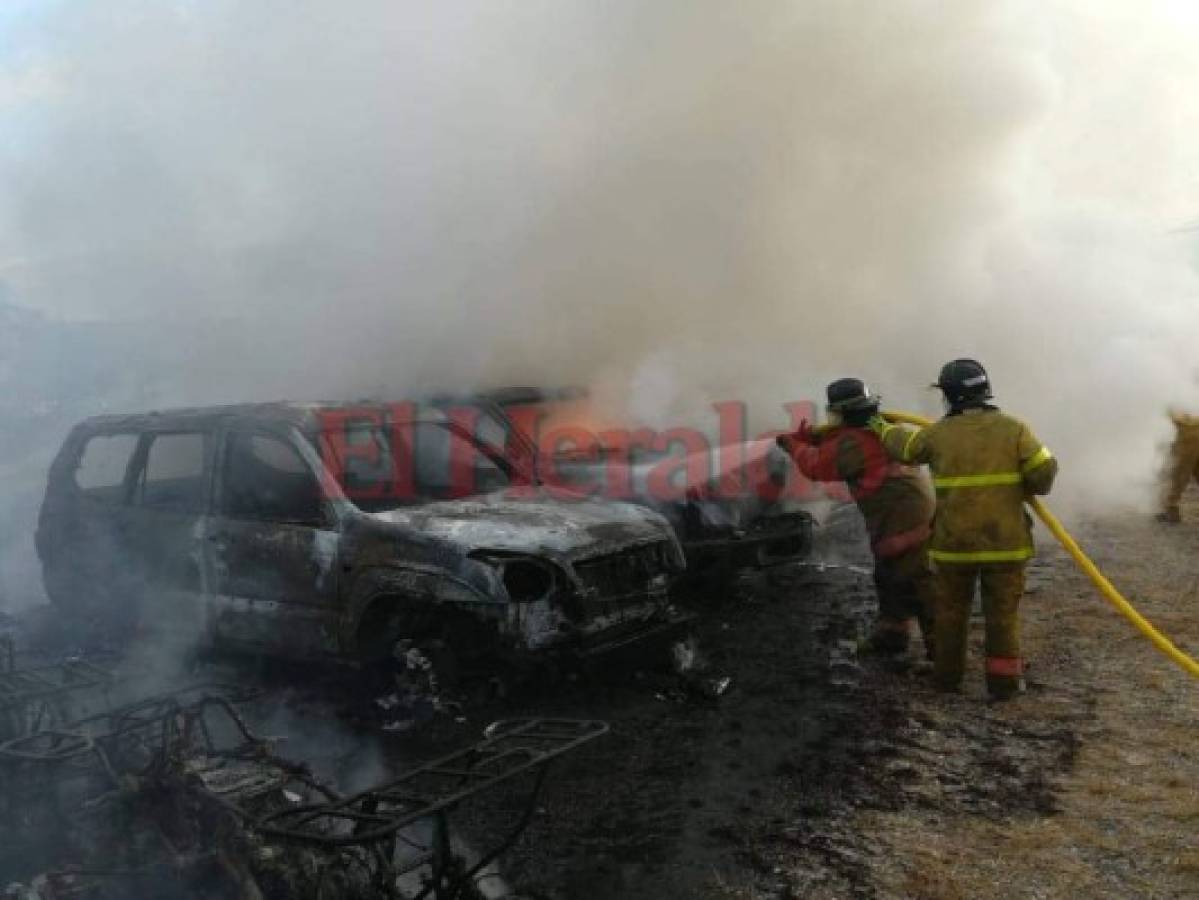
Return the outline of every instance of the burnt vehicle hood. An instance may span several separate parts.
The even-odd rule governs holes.
[[[713,532],[734,532],[752,528],[763,519],[795,512],[803,506],[786,499],[771,499],[769,482],[774,478],[784,482],[794,465],[776,446],[772,438],[742,443],[735,454],[727,447],[721,447],[715,458],[719,465],[712,473],[713,455],[707,450],[691,455],[701,457],[700,469],[711,474],[702,487],[679,497],[655,497],[648,486],[650,474],[661,460],[629,462],[612,460],[567,462],[557,461],[557,471],[576,478],[577,485],[602,484],[616,468],[625,469],[636,503],[658,511],[672,524],[684,540]]]
[[[634,504],[611,501],[556,499],[539,490],[527,498],[514,498],[506,491],[458,500],[436,501],[416,507],[405,507],[371,513],[376,520],[409,528],[452,542],[468,550],[484,549],[526,553],[544,552],[571,558],[580,558],[627,546],[673,539],[668,524],[663,517],[651,510]]]

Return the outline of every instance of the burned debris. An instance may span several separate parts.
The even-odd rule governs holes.
[[[297,844],[325,852],[371,847],[379,867],[374,880],[379,887],[392,883],[418,869],[427,868],[430,873],[414,896],[452,897],[471,896],[472,885],[519,837],[531,820],[550,762],[607,732],[607,724],[597,721],[538,718],[495,722],[486,729],[483,740],[470,747],[412,769],[383,784],[345,798],[277,809],[260,818],[254,826],[264,839]],[[514,825],[500,840],[469,862],[454,854],[448,814],[472,798],[527,775],[529,782],[523,807]],[[413,839],[412,830],[420,823],[428,823],[426,846]]]
[[[476,884],[528,824],[550,763],[607,732],[603,722],[536,718],[495,722],[474,745],[382,780],[376,785],[345,797],[304,765],[277,755],[269,741],[254,735],[238,708],[251,697],[244,689],[214,684],[193,686],[126,704],[99,714],[31,732],[0,744],[1,814],[6,835],[4,869],[17,877],[4,896],[27,900],[130,897],[331,898],[465,898],[485,896]],[[484,851],[467,853],[452,836],[451,815],[483,794],[514,785],[525,793],[508,831]]]
[[[92,660],[73,659],[57,664],[31,668],[17,668],[15,646],[10,635],[0,639],[0,740],[13,739],[70,718],[73,697],[100,689],[111,688],[117,679],[115,669]]]
[[[604,721],[505,708],[480,739],[459,750],[478,705],[508,705],[510,683],[592,684],[622,671],[658,701],[711,708],[730,690],[730,676],[707,667],[689,634],[695,617],[672,606],[672,590],[688,565],[715,583],[702,559],[728,569],[767,567],[808,553],[814,520],[806,511],[693,492],[673,504],[560,494],[539,481],[537,455],[501,407],[479,403],[500,422],[499,443],[483,424],[467,429],[442,407],[262,404],[92,418],[71,431],[51,468],[36,539],[54,619],[126,640],[154,657],[181,647],[189,668],[213,651],[300,667],[292,672],[337,671],[356,684],[353,721],[390,747],[423,740],[425,732],[454,732],[454,742],[340,778],[320,770],[319,754],[283,752],[250,710],[268,702],[223,679],[145,697],[107,690],[103,665],[67,663],[12,680],[13,723],[0,737],[0,815],[10,839],[1,868],[22,900],[126,897],[473,897],[505,895],[493,864],[531,823],[549,765],[607,732]],[[103,709],[86,711],[59,701],[77,686],[98,689]],[[465,838],[449,819],[474,803]],[[464,461],[471,490],[461,492]]]

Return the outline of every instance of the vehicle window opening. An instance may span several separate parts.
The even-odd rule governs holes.
[[[297,450],[284,440],[263,435],[236,433],[230,436],[226,456],[221,501],[221,510],[230,517],[287,523],[318,524],[324,520],[318,481]]]
[[[210,441],[209,435],[199,432],[153,434],[134,491],[134,502],[142,507],[187,513],[196,513],[204,510],[206,491],[205,462]]]
[[[84,446],[74,477],[76,485],[87,498],[105,503],[119,504],[124,502],[126,485],[130,466],[137,448],[139,437],[135,433],[98,434],[88,439]]]

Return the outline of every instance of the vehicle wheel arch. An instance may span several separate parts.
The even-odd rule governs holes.
[[[481,605],[488,605],[488,598],[450,573],[403,567],[377,567],[362,573],[355,579],[348,596],[347,611],[343,624],[343,647],[358,661],[376,660],[389,651],[399,637],[423,638],[440,634],[454,614],[447,607],[461,611],[464,605],[453,597],[475,595]]]

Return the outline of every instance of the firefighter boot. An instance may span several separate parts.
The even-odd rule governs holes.
[[[1170,524],[1179,524],[1182,520],[1179,506],[1175,505],[1171,505],[1166,507],[1163,511],[1157,514],[1156,519],[1158,521]]]

